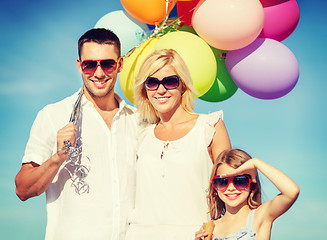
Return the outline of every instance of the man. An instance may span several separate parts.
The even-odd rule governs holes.
[[[46,192],[47,212],[46,240],[59,239],[102,239],[119,240],[124,239],[127,223],[127,217],[134,204],[134,176],[135,148],[137,123],[133,107],[127,105],[114,91],[117,74],[122,70],[123,60],[120,54],[120,42],[116,35],[110,31],[103,29],[92,29],[85,33],[78,41],[78,53],[77,66],[82,76],[84,84],[82,88],[83,93],[80,104],[80,110],[76,117],[78,121],[68,123],[75,104],[78,97],[77,93],[57,103],[48,105],[39,112],[33,125],[22,162],[22,167],[15,179],[17,196],[23,201]],[[74,158],[72,150],[76,150],[78,154]]]

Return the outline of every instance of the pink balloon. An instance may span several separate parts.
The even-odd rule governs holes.
[[[246,93],[254,97],[262,99],[273,99],[281,97],[285,95],[291,91],[297,83],[299,75],[299,68],[297,60],[293,53],[284,45],[276,40],[265,38],[258,38],[252,43],[244,48],[228,52],[225,61],[227,69],[232,79],[238,87]]]
[[[295,29],[298,23],[300,14],[298,5],[296,0],[260,0],[264,8],[264,25],[262,31],[258,37],[265,38],[269,38],[274,39],[278,41],[281,41],[287,38]]]
[[[264,21],[264,12],[260,1],[256,0],[200,0],[195,9],[192,18],[192,25],[199,36],[209,44],[215,48],[226,50],[232,50],[241,48],[246,46],[255,40],[261,32]]]

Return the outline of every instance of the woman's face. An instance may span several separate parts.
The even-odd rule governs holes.
[[[168,90],[162,85],[164,84],[160,84],[157,90],[150,90],[146,89],[147,96],[152,106],[158,111],[160,115],[165,114],[173,114],[180,106],[181,108],[182,94],[182,84],[180,80],[179,86],[176,89]],[[178,75],[175,71],[171,66],[167,65],[163,67],[163,68],[148,77],[153,77],[158,79],[160,82],[164,78],[169,76]]]

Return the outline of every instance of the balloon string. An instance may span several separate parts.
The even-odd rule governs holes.
[[[155,28],[149,36],[122,57],[125,59],[129,57],[134,51],[137,48],[144,42],[152,38],[154,38],[162,36],[171,30],[172,31],[176,31],[181,24],[181,22],[178,17],[175,19],[170,20],[168,19],[169,15],[169,3],[171,3],[171,0],[165,0],[166,2],[166,12],[164,20],[159,24],[155,24]],[[175,2],[176,2],[176,0],[172,0]]]

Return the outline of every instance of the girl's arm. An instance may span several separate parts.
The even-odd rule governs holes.
[[[293,204],[296,200],[299,194],[299,188],[297,184],[292,180],[284,173],[278,169],[259,159],[255,158],[249,160],[242,165],[233,172],[229,174],[221,177],[227,177],[230,175],[236,175],[241,174],[251,169],[257,169],[273,183],[277,188],[281,192],[271,200],[261,205],[262,210],[264,219],[273,222],[277,218],[287,211]]]
[[[300,190],[298,185],[289,177],[284,173],[278,169],[270,165],[259,159],[253,159],[255,165],[257,169],[271,181],[277,188],[281,193],[279,194],[271,200],[263,204],[264,212],[263,210],[265,216],[272,221],[273,221],[287,211],[293,204],[296,200],[299,194]]]

